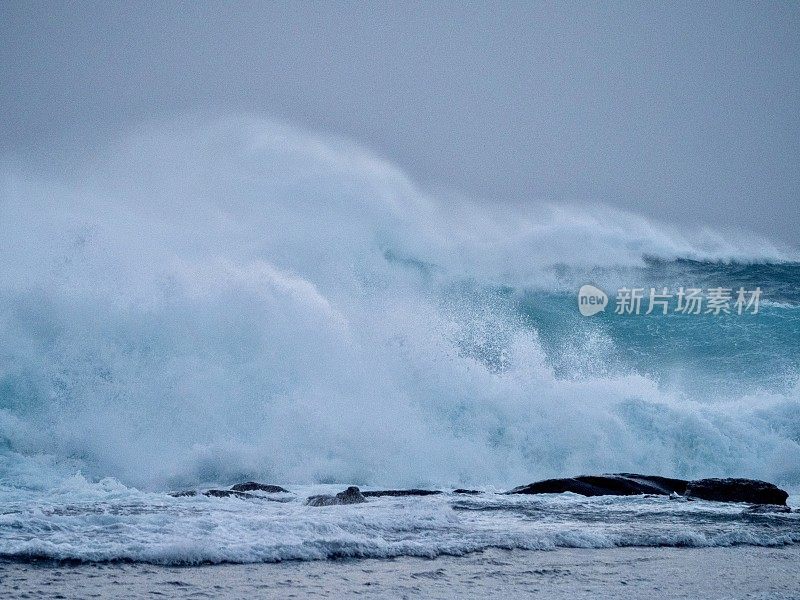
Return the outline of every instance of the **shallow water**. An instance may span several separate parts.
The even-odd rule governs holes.
[[[138,598],[168,597],[173,598],[337,598],[355,596],[366,598],[406,598],[527,597],[574,600],[607,597],[644,598],[760,598],[774,600],[800,598],[800,580],[797,576],[800,547],[771,548],[646,548],[560,549],[552,552],[489,550],[460,557],[375,559],[299,562],[247,565],[221,565],[190,567],[169,567],[139,564],[70,564],[0,562],[0,587],[7,598],[99,598],[115,597]]]

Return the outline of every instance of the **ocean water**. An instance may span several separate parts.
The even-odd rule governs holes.
[[[800,538],[797,514],[751,514],[741,506],[652,498],[509,497],[496,492],[545,477],[624,471],[683,477],[738,476],[769,480],[796,494],[800,486],[800,262],[797,251],[737,231],[682,230],[598,205],[514,207],[425,192],[389,163],[343,141],[311,135],[248,116],[205,121],[196,118],[145,126],[58,174],[11,162],[2,165],[0,196],[0,558],[18,560],[140,561],[168,565],[352,558],[433,557],[493,549],[546,550],[561,548],[795,546]],[[622,288],[761,288],[759,313],[615,315],[615,293]],[[351,486],[478,487],[485,495],[372,500],[363,506],[305,507],[307,494]],[[281,502],[266,499],[172,498],[167,491],[229,485],[250,479],[284,485],[293,493]],[[578,313],[577,290],[589,282],[611,295],[608,310],[588,318]]]
[[[345,559],[326,561],[209,565],[197,567],[159,566],[140,563],[96,563],[0,562],[0,577],[12,597],[60,596],[70,598],[103,598],[107,597],[150,598],[157,595],[172,598],[238,598],[255,594],[262,598],[339,598],[354,595],[364,598],[418,598],[447,599],[480,596],[568,600],[604,597],[693,599],[704,598],[790,600],[798,597],[798,584],[794,569],[800,550],[796,545],[777,548],[727,547],[703,548],[655,548],[563,549],[551,552],[490,550],[460,557],[375,559]]]
[[[339,486],[316,486],[291,489],[292,494],[270,499],[191,497],[174,498],[165,494],[139,492],[107,479],[93,484],[77,477],[67,486],[37,494],[17,492],[17,498],[4,496],[1,518],[3,558],[29,561],[36,559],[95,562],[123,561],[175,566],[227,563],[270,563],[297,560],[459,556],[491,549],[550,551],[561,548],[672,547],[782,547],[800,544],[800,513],[752,513],[743,504],[688,501],[666,497],[583,497],[572,494],[533,496],[506,495],[490,492],[476,497],[451,494],[424,497],[372,498],[365,504],[313,508],[304,504],[307,494],[339,490]],[[797,509],[800,498],[793,496],[789,503]]]

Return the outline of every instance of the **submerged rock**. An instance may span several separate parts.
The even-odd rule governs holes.
[[[410,489],[403,490],[390,490],[368,491],[362,492],[363,497],[376,497],[389,496],[393,497],[416,496],[425,496],[442,494],[442,492],[438,490]]]
[[[745,509],[745,512],[758,514],[785,513],[790,513],[793,511],[789,506],[772,504],[757,504],[749,506]]]
[[[708,478],[689,482],[686,491],[687,496],[705,500],[733,502],[743,502],[764,505],[785,505],[788,495],[785,491],[770,483],[758,480],[735,478]]]
[[[508,494],[534,494],[571,492],[586,496],[655,494],[660,495],[681,494],[685,493],[688,482],[684,480],[653,476],[625,473],[615,474],[577,477],[545,480],[518,487],[510,490]]]
[[[231,490],[239,492],[249,492],[258,491],[268,493],[289,493],[289,491],[280,486],[260,483],[251,481],[231,486]]]
[[[360,491],[358,487],[352,486],[345,490],[334,495],[320,495],[310,496],[305,503],[310,506],[323,506],[340,505],[362,503],[367,501],[364,496]]]
[[[225,498],[229,497],[266,499],[274,501],[288,501],[284,498],[266,498],[262,496],[250,493],[251,492],[282,493],[290,493],[280,486],[263,484],[255,482],[244,482],[246,483],[237,484],[228,489],[211,489],[201,492],[194,490],[189,490],[169,492],[169,495],[175,497],[193,497],[201,494],[208,497]]]
[[[175,497],[192,497],[197,496],[198,492],[194,490],[185,490],[181,491],[168,492],[168,495]]]
[[[278,502],[283,503],[293,501],[293,496],[276,496],[270,497],[251,493],[234,489],[210,489],[202,492],[194,490],[177,491],[167,493],[171,496],[176,497],[195,497],[200,495],[217,498],[228,498],[232,497],[242,499],[254,499],[262,501]]]
[[[233,490],[210,489],[204,492],[203,491],[203,495],[211,497],[224,498],[228,497],[247,498],[253,498],[258,497],[251,494],[245,492],[241,492]]]

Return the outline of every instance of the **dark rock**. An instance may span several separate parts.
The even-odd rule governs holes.
[[[654,491],[645,493],[650,493],[662,495],[664,494],[669,495],[673,494],[684,495],[688,481],[682,479],[662,477],[661,476],[645,475],[626,473],[621,473],[617,476],[628,478],[630,480],[639,482],[654,487]]]
[[[210,497],[223,498],[234,497],[244,499],[256,499],[264,501],[279,502],[288,502],[293,501],[291,497],[282,496],[274,497],[268,497],[249,493],[231,489],[230,490],[211,489],[203,492],[192,490],[169,492],[169,495],[175,497],[194,497],[201,494]]]
[[[410,489],[403,490],[391,490],[369,491],[362,492],[364,497],[375,497],[390,496],[394,497],[413,496],[424,496],[441,494],[442,492],[438,490]]]
[[[457,494],[468,495],[478,495],[483,493],[483,492],[479,490],[475,490],[465,489],[460,488],[458,489],[453,490],[453,493]]]
[[[336,498],[342,501],[342,503],[348,504],[357,503],[361,503],[366,501],[364,497],[357,486],[351,486],[342,492],[336,494]]]
[[[241,492],[248,492],[259,491],[267,493],[290,493],[285,488],[275,485],[264,484],[250,481],[248,482],[232,485],[231,490]]]
[[[245,498],[256,498],[258,497],[248,493],[231,490],[226,490],[212,489],[204,492],[203,491],[203,495],[211,497],[224,498],[230,497]]]
[[[758,480],[731,478],[720,479],[716,478],[708,478],[689,482],[686,491],[687,496],[705,500],[733,502],[744,502],[753,504],[776,505],[785,505],[788,493],[774,485],[770,483]]]
[[[329,495],[318,495],[312,496],[307,499],[306,504],[310,506],[323,506],[340,505],[362,503],[367,501],[360,491],[358,487],[352,486],[341,492],[337,493],[335,496]]]
[[[766,504],[757,504],[749,506],[745,510],[745,512],[750,513],[762,514],[763,513],[791,513],[792,509],[789,507],[784,505]]]
[[[661,477],[626,473],[615,474],[544,480],[512,489],[508,494],[535,494],[571,492],[586,496],[654,494],[659,495],[684,494],[688,481]]]
[[[677,495],[684,496],[688,499],[699,499],[715,501],[738,502],[766,505],[784,505],[789,494],[774,485],[763,481],[746,479],[705,479],[690,481],[678,479],[627,473],[544,480],[509,490],[509,494],[534,494],[571,492],[587,496],[616,495]]]

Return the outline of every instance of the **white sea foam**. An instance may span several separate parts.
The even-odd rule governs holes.
[[[676,501],[665,498],[623,497],[584,498],[570,494],[523,497],[488,493],[483,497],[450,495],[403,498],[372,498],[364,505],[308,507],[302,501],[308,494],[340,490],[333,486],[291,487],[296,499],[286,504],[253,499],[192,497],[177,498],[129,489],[109,479],[92,484],[81,477],[70,477],[44,495],[20,494],[20,490],[1,490],[4,509],[0,517],[0,557],[21,559],[40,557],[96,561],[129,560],[168,564],[195,564],[207,562],[264,562],[352,557],[374,557],[459,555],[489,548],[550,550],[561,547],[602,548],[621,546],[723,546],[738,545],[777,546],[800,543],[799,513],[747,516],[743,505]]]
[[[6,169],[0,202],[0,423],[5,483],[41,487],[43,461],[152,490],[209,481],[235,481],[247,477],[290,482],[334,481],[398,485],[511,485],[543,476],[599,471],[632,470],[691,476],[735,474],[786,482],[800,482],[800,442],[791,416],[797,414],[798,394],[759,397],[758,407],[700,402],[661,387],[653,378],[629,372],[571,380],[559,380],[536,332],[485,285],[498,283],[545,290],[556,284],[558,266],[639,266],[644,256],[780,261],[792,257],[762,240],[731,239],[710,231],[679,234],[644,218],[604,208],[492,207],[473,202],[449,203],[423,192],[399,170],[345,142],[315,137],[253,118],[229,118],[206,122],[188,120],[138,131],[56,181],[17,167]]]

